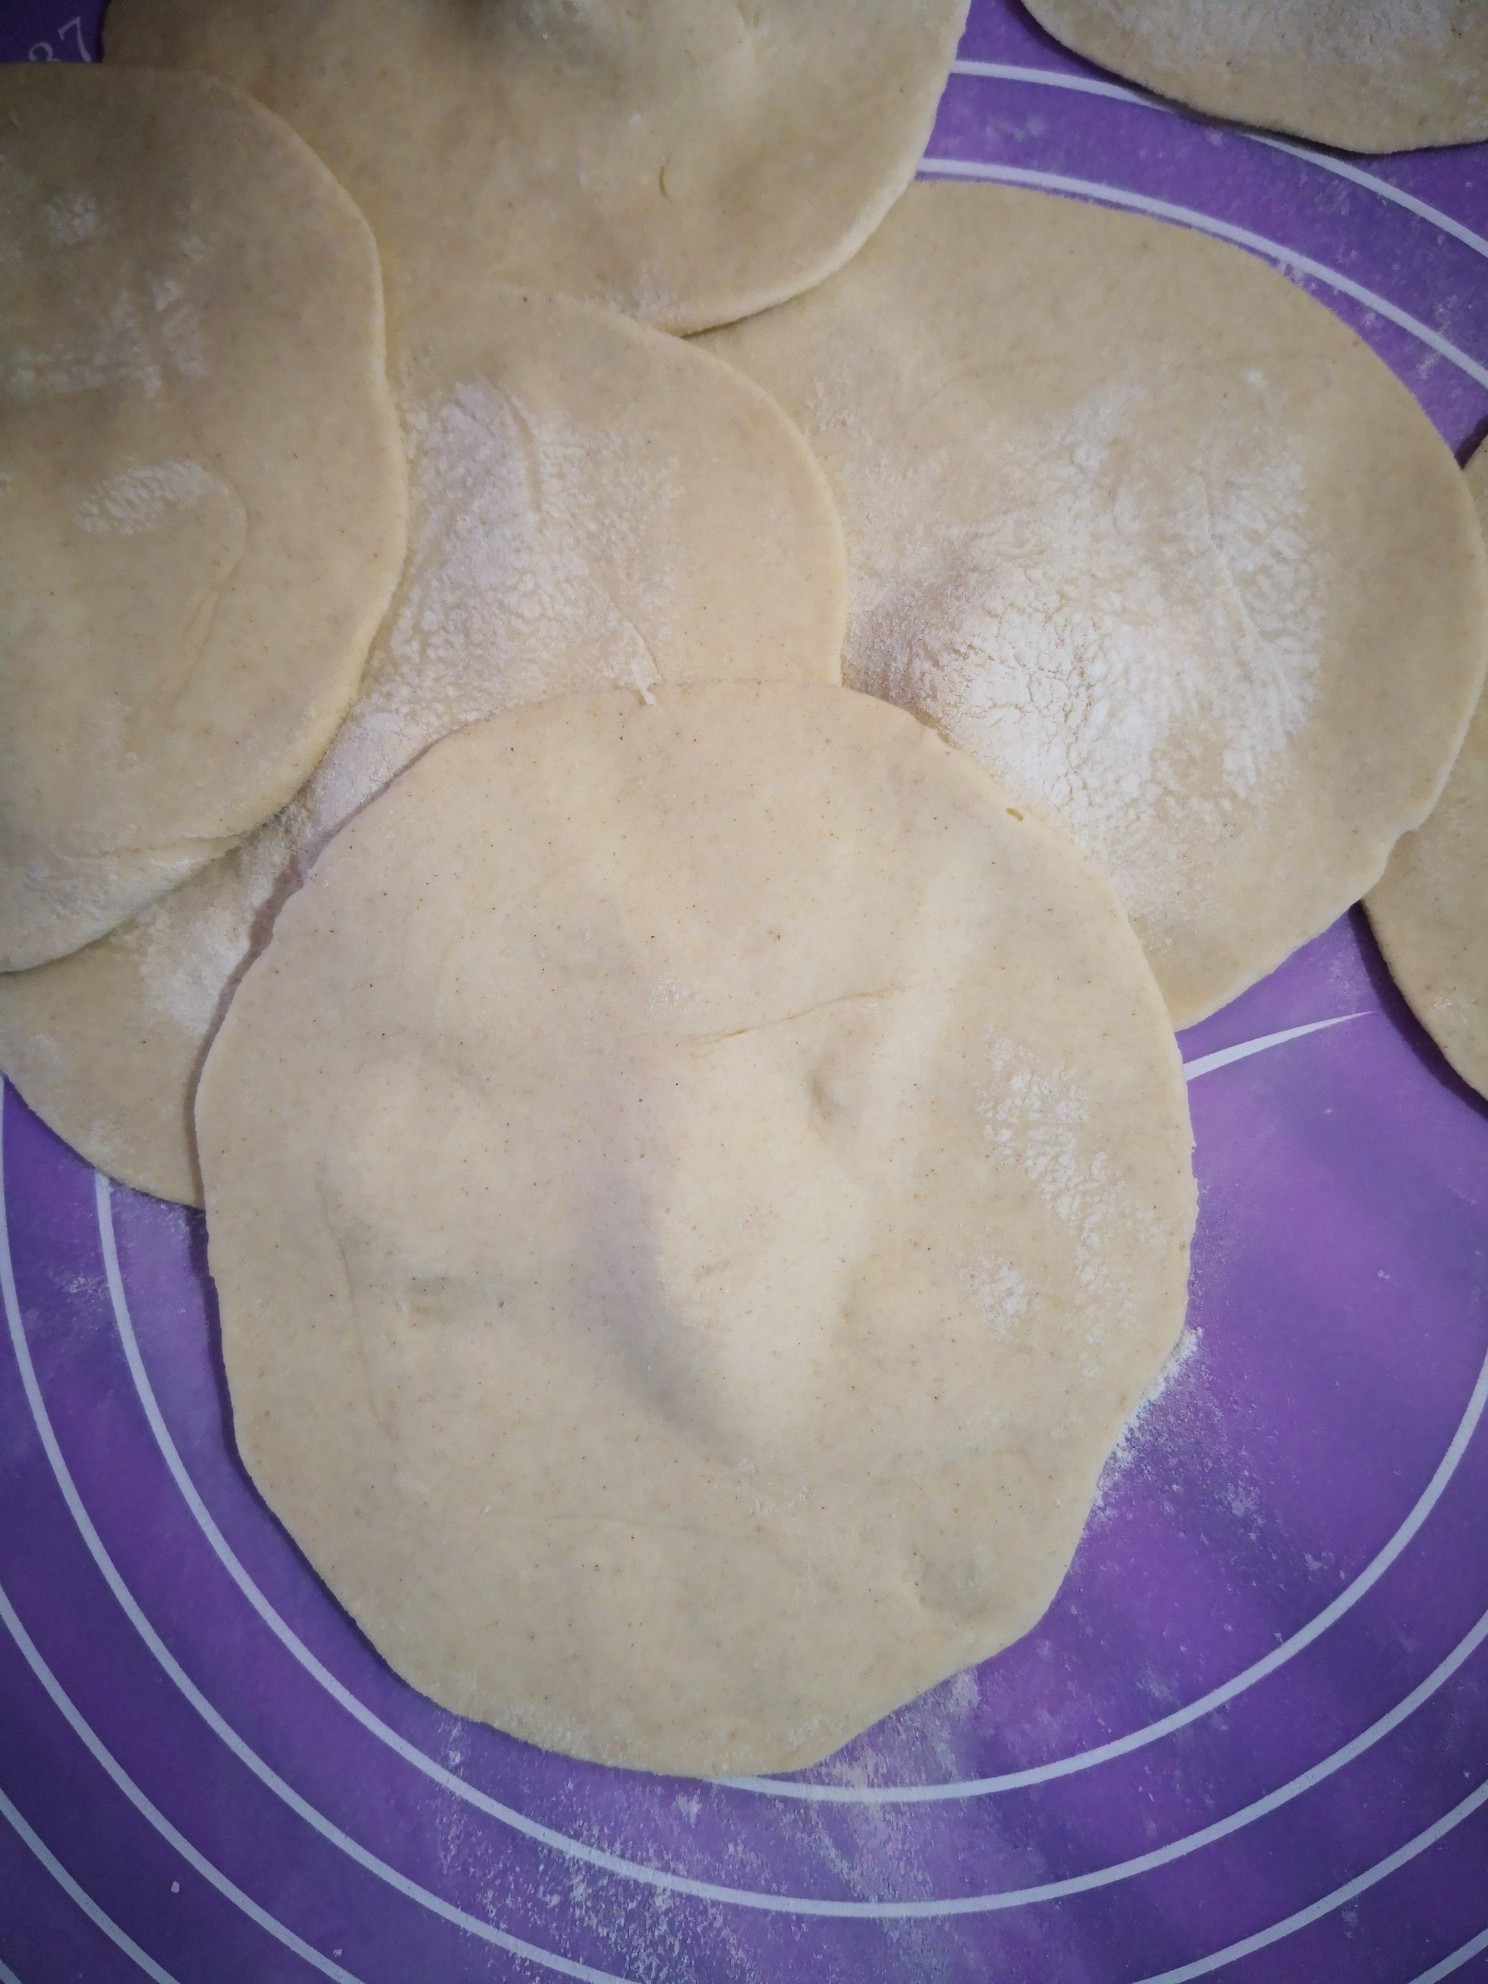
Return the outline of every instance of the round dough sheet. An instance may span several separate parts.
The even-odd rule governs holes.
[[[319,150],[366,210],[382,247],[394,307],[417,306],[455,270],[597,298],[670,331],[691,331],[739,317],[801,291],[847,261],[911,180],[968,10],[964,0],[664,0],[642,7],[608,0],[258,0],[113,0],[105,34],[110,59],[204,69],[248,89],[282,114]]]
[[[1457,1072],[1479,1092],[1488,1096],[1488,699],[1481,700],[1445,789],[1425,824],[1398,842],[1384,876],[1366,899],[1370,921],[1398,986]],[[1488,454],[1481,446],[1468,465],[1467,476],[1483,525],[1488,532]]]
[[[1030,14],[1068,47],[1147,87],[1219,117],[1294,133],[1340,148],[1372,154],[1488,139],[1488,13],[1479,0],[1140,0],[1027,0]]]
[[[384,365],[382,293],[373,239],[349,199],[298,137],[258,105],[208,78],[57,67],[0,68],[0,238],[0,671],[0,970],[36,965],[94,940],[261,824],[306,780],[353,698],[371,639],[395,585],[405,543],[405,467]]]
[[[1185,1089],[1158,990],[1109,888],[1057,837],[1013,812],[985,774],[903,713],[832,687],[719,686],[556,702],[472,727],[429,752],[330,845],[241,983],[204,1067],[196,1113],[237,1445],[268,1502],[396,1671],[443,1704],[565,1753],[649,1769],[709,1773],[804,1766],[949,1672],[985,1657],[1033,1625],[1065,1570],[1115,1434],[1180,1332],[1194,1203]]]
[[[473,287],[424,314],[395,363],[412,461],[411,563],[371,654],[361,697],[304,792],[251,839],[101,942],[47,967],[0,978],[0,1063],[32,1105],[72,1144],[113,1175],[169,1199],[200,1201],[189,1112],[198,1069],[230,987],[267,936],[275,910],[332,832],[428,744],[466,722],[561,693],[712,679],[837,681],[846,596],[841,528],[822,474],[793,426],[760,388],[702,351],[582,303]]]
[[[1456,462],[1410,395],[1336,317],[1249,254],[1186,229],[1006,187],[916,185],[850,267],[809,295],[706,340],[778,395],[817,449],[842,510],[851,571],[844,680],[912,708],[984,763],[1022,803],[1059,824],[1116,882],[1180,1027],[1212,1013],[1332,921],[1377,879],[1394,840],[1430,810],[1477,696],[1488,651],[1488,563]]]

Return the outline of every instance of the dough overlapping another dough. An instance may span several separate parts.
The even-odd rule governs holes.
[[[730,320],[799,292],[846,262],[914,176],[968,10],[964,0],[555,0],[112,0],[104,30],[108,59],[204,69],[250,90],[286,118],[322,155],[366,210],[384,254],[393,319],[436,294],[453,272],[596,298],[667,330],[687,332]]]
[[[563,699],[474,726],[436,746],[332,841],[240,985],[201,1076],[197,1123],[237,1445],[268,1502],[393,1667],[435,1700],[558,1750],[641,1768],[712,1773],[804,1766],[952,1670],[985,1657],[1033,1625],[1067,1565],[1108,1449],[1181,1328],[1194,1200],[1185,1089],[1161,997],[1111,889],[1057,836],[1014,813],[985,773],[903,713],[840,689],[772,684]]]
[[[97,938],[256,828],[306,780],[354,696],[368,647],[395,584],[405,544],[405,464],[384,367],[382,292],[373,238],[348,197],[298,137],[259,105],[207,78],[33,64],[0,69],[0,709],[0,969],[11,971],[61,956]]]
[[[1488,1097],[1488,698],[1481,700],[1440,799],[1424,824],[1398,842],[1385,873],[1365,901],[1370,920],[1395,980],[1412,1008],[1462,1078]],[[1468,465],[1467,476],[1484,528],[1488,533],[1488,449],[1481,447]]]
[[[30,1105],[90,1160],[126,1182],[165,1197],[196,1203],[200,1190],[189,1116],[197,1072],[231,986],[267,936],[277,907],[332,833],[424,747],[463,723],[561,693],[708,679],[837,681],[846,600],[842,532],[824,479],[794,427],[760,388],[701,351],[589,305],[470,285],[412,321],[394,365],[412,457],[413,511],[409,567],[370,656],[361,696],[304,792],[245,843],[99,943],[47,967],[0,978],[0,1063]]]
[[[836,494],[847,534],[850,586],[844,680],[914,709],[986,765],[1022,803],[1061,826],[1115,881],[1180,1027],[1212,1013],[1330,923],[1376,881],[1396,838],[1428,813],[1461,740],[1488,657],[1488,560],[1457,465],[1415,400],[1358,338],[1321,305],[1249,254],[1189,230],[1025,190],[923,183],[912,189],[852,265],[810,294],[704,341],[765,385],[800,422]]]

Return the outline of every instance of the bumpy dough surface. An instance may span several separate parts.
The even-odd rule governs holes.
[[[850,583],[845,681],[914,709],[977,758],[1025,804],[1060,825],[1116,882],[1180,1026],[1213,1012],[1331,922],[1378,878],[1394,840],[1428,813],[1463,734],[1488,655],[1488,563],[1459,469],[1419,406],[1381,362],[1327,310],[1251,255],[1188,230],[1031,192],[926,183],[912,188],[859,258],[817,291],[705,341],[768,387],[801,423],[837,495],[848,540]]]
[[[284,804],[313,768],[354,696],[368,646],[397,579],[405,538],[405,466],[384,365],[382,294],[373,238],[347,196],[297,136],[258,105],[210,79],[36,64],[0,68],[0,825],[0,969],[13,970],[76,951],[214,857]]]
[[[1425,824],[1399,841],[1383,877],[1367,898],[1367,912],[1395,980],[1412,1008],[1462,1078],[1488,1097],[1488,698],[1481,700],[1443,793]],[[1484,528],[1488,533],[1488,452],[1481,447],[1468,466],[1467,476]]]
[[[438,289],[452,270],[596,298],[667,330],[690,331],[736,318],[801,291],[847,261],[912,178],[968,11],[964,0],[586,0],[113,0],[104,29],[109,59],[205,69],[247,89],[278,111],[314,145],[366,210],[383,250],[394,313]]]
[[[1182,1074],[1157,988],[1109,887],[1057,836],[1012,814],[986,774],[904,714],[837,688],[719,686],[559,701],[472,727],[431,750],[330,845],[240,985],[203,1070],[196,1116],[236,1438],[256,1482],[327,1582],[399,1673],[449,1707],[568,1753],[663,1771],[714,1773],[805,1766],[952,1670],[985,1657],[1033,1625],[1067,1565],[1109,1446],[1180,1332],[1194,1199]]]
[[[1025,0],[1034,18],[1070,48],[1162,94],[1220,117],[1294,133],[1337,147],[1371,154],[1488,139],[1488,11],[1479,0],[1135,0]]]
[[[370,656],[362,694],[305,791],[249,840],[102,941],[53,965],[0,978],[0,1064],[32,1107],[92,1162],[136,1187],[192,1203],[200,1191],[189,1115],[199,1065],[230,988],[269,932],[275,910],[332,832],[427,745],[463,723],[560,693],[711,679],[837,681],[845,608],[845,556],[833,500],[799,433],[760,388],[700,350],[585,304],[473,287],[457,300],[447,290],[394,361],[413,468],[410,566]]]

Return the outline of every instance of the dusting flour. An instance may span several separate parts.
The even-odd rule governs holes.
[[[683,495],[677,461],[629,436],[594,438],[548,413],[541,417],[478,375],[424,398],[405,394],[414,519],[407,570],[369,658],[362,692],[309,783],[284,810],[218,866],[161,900],[118,935],[133,954],[150,1010],[190,1035],[205,1039],[283,899],[297,886],[330,838],[431,744],[468,723],[561,693],[630,686],[647,695],[659,678],[653,648],[670,635],[668,580],[654,576],[642,536]],[[79,520],[92,530],[142,530],[196,495],[204,472],[185,462],[131,471],[95,493]]]
[[[861,543],[845,672],[851,685],[913,709],[991,770],[1023,805],[1062,827],[1117,882],[1134,921],[1172,913],[1204,883],[1190,850],[1223,832],[1227,814],[1253,808],[1309,715],[1322,631],[1301,461],[1278,457],[1258,465],[1241,457],[1244,429],[1218,421],[1195,449],[1192,470],[1178,481],[1161,480],[1141,456],[1146,391],[1112,384],[1057,421],[1022,429],[1004,444],[993,521],[963,528],[924,521],[953,515],[939,451],[898,476],[886,458]]]
[[[1080,1312],[1074,1324],[1095,1360],[1104,1344],[1130,1340],[1137,1294],[1131,1263],[1134,1252],[1160,1258],[1165,1242],[1147,1210],[1116,1193],[1110,1154],[1091,1137],[1089,1099],[1075,1069],[1043,1060],[1012,1040],[992,1038],[976,1103],[984,1134],[996,1164],[1024,1176],[1045,1208],[1071,1235]],[[980,1257],[978,1293],[984,1318],[999,1332],[1025,1320],[1032,1299],[1021,1274]]]
[[[639,520],[664,500],[675,464],[650,458],[619,436],[596,442],[552,419],[538,420],[488,380],[475,377],[408,415],[415,524],[408,571],[370,659],[363,692],[292,814],[292,831],[306,859],[424,748],[464,724],[563,692],[629,686],[648,692],[659,678],[650,642],[605,582],[638,549]],[[647,614],[664,613],[665,602],[650,599]],[[608,679],[596,677],[595,660],[603,656]]]

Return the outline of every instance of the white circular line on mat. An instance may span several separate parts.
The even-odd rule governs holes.
[[[1454,1475],[1488,1403],[1488,1358],[1486,1354],[1463,1416],[1429,1483],[1405,1520],[1367,1567],[1303,1628],[1229,1680],[1165,1718],[1090,1749],[1019,1770],[975,1779],[917,1786],[847,1786],[786,1779],[741,1777],[711,1780],[727,1788],[801,1802],[857,1805],[934,1803],[991,1795],[1045,1783],[1109,1762],[1167,1736],[1225,1705],[1298,1655],[1366,1595],[1419,1531]],[[682,1882],[575,1842],[490,1797],[445,1768],[381,1720],[324,1667],[268,1602],[231,1548],[206,1507],[169,1433],[144,1366],[118,1270],[109,1183],[95,1172],[95,1189],[109,1288],[117,1329],[143,1410],[172,1477],[212,1549],[262,1619],[291,1654],[356,1720],[420,1771],[464,1801],[542,1842],[629,1877]],[[1347,1015],[1221,1050],[1226,1062],[1361,1015]],[[1221,1064],[1211,1056],[1187,1065],[1194,1076]]]
[[[918,1901],[846,1902],[734,1889],[666,1873],[601,1852],[541,1826],[480,1794],[472,1800],[502,1821],[564,1853],[629,1878],[696,1898],[774,1913],[850,1919],[927,1919],[997,1912],[1075,1896],[1153,1871],[1243,1829],[1321,1783],[1397,1728],[1456,1672],[1488,1635],[1487,1612],[1467,1636],[1403,1701],[1354,1739],[1294,1779],[1233,1814],[1164,1847],[1090,1873],[1001,1893]],[[77,1497],[45,1418],[45,1406],[37,1391],[31,1408],[56,1471],[86,1540],[120,1601],[155,1648],[159,1640],[127,1594]],[[95,1172],[95,1186],[106,1272],[122,1334],[134,1340],[117,1259],[108,1181]],[[236,1569],[234,1576],[285,1645],[317,1679],[327,1672],[273,1609],[222,1539]],[[277,1790],[281,1783],[181,1675],[191,1700],[244,1761]],[[332,1677],[332,1692],[375,1734],[387,1729]],[[329,1837],[344,1839],[295,1793],[289,1794],[295,1809]],[[433,1762],[389,1731],[399,1752],[423,1768]],[[429,1773],[471,1795],[471,1789],[435,1765]],[[170,1441],[151,1393],[152,1427]],[[135,1342],[130,1362],[138,1384],[144,1375]],[[181,1670],[162,1646],[164,1661],[174,1680]],[[30,1363],[22,1329],[19,1353]],[[372,1857],[355,1847],[356,1856],[371,1865]],[[1487,1361],[1479,1387],[1488,1390]],[[26,1389],[32,1400],[34,1372]]]
[[[345,1834],[273,1771],[225,1720],[180,1666],[142,1611],[108,1553],[85,1508],[59,1446],[39,1386],[21,1316],[9,1243],[3,1139],[0,1133],[0,1295],[30,1414],[54,1477],[79,1534],[117,1603],[162,1670],[217,1736],[275,1795],[338,1849],[389,1886],[467,1933],[540,1967],[589,1984],[624,1984],[628,1981],[556,1955],[466,1913],[409,1878]],[[119,1765],[63,1690],[0,1589],[0,1619],[46,1691],[79,1738],[129,1800],[188,1862],[257,1924],[338,1984],[361,1984],[359,1980],[299,1938],[220,1872],[165,1818]],[[6,1085],[0,1081],[0,1132]]]
[[[1206,117],[1203,113],[1130,87],[1118,85],[1091,78],[1025,66],[970,60],[953,63],[953,75],[1043,86],[1110,99],[1177,118],[1200,129],[1219,130],[1291,156],[1334,175],[1353,182],[1422,219],[1488,259],[1488,240],[1450,215],[1376,175],[1320,150],[1249,128]]]
[[[1434,1509],[1460,1464],[1488,1404],[1488,1359],[1486,1355],[1464,1414],[1431,1479],[1403,1523],[1361,1573],[1301,1629],[1225,1683],[1159,1721],[1090,1749],[1017,1771],[954,1784],[907,1787],[852,1787],[767,1779],[720,1780],[731,1785],[814,1802],[845,1803],[919,1803],[988,1794],[1040,1784],[1093,1767],[1143,1747],[1211,1713],[1279,1669],[1316,1640],[1363,1597],[1400,1556]]]
[[[1488,390],[1488,370],[1426,324],[1343,274],[1255,232],[1211,217],[1197,210],[1099,182],[1020,167],[926,157],[920,170],[928,175],[1021,185],[1130,209],[1196,229],[1237,244],[1336,289],[1412,335]]]
[[[1137,1984],[1185,1984],[1226,1964],[1270,1946],[1340,1908],[1427,1850],[1488,1802],[1488,1782],[1484,1782],[1441,1818],[1375,1866],[1280,1922],[1198,1960],[1140,1980]]]
[[[179,1984],[177,1980],[161,1966],[114,1922],[79,1884],[50,1850],[0,1789],[0,1814],[75,1906],[142,1970],[156,1984]],[[21,1984],[14,1972],[0,1962],[0,1984]]]
[[[361,1984],[354,1975],[324,1956],[274,1917],[227,1877],[174,1826],[127,1774],[74,1704],[41,1655],[13,1607],[5,1590],[0,1586],[0,1620],[34,1674],[75,1735],[129,1801],[190,1866],[268,1934],[338,1984]]]
[[[1437,1984],[1477,1956],[1488,1950],[1488,1930],[1484,1930],[1412,1981],[1412,1984]]]

